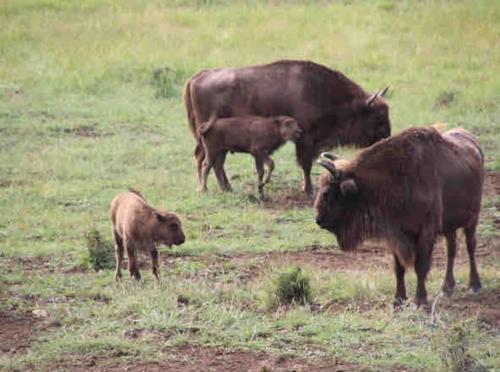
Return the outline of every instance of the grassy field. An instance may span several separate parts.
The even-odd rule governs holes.
[[[288,368],[311,370],[338,363],[348,369],[403,370],[500,369],[500,216],[500,3],[496,1],[255,1],[23,0],[0,1],[0,327],[5,324],[0,369],[54,369],[171,368],[181,370],[206,362],[205,355],[226,350],[221,359],[243,369]],[[198,195],[192,151],[195,143],[188,129],[181,95],[184,81],[202,68],[262,63],[284,58],[309,59],[340,70],[371,92],[390,83],[389,102],[394,133],[410,126],[440,122],[467,128],[478,136],[486,154],[488,173],[479,237],[479,268],[485,290],[478,296],[467,292],[468,264],[462,245],[457,267],[458,289],[453,299],[439,299],[434,314],[408,307],[397,313],[391,309],[395,285],[388,252],[371,244],[356,254],[339,252],[334,237],[316,227],[310,202],[300,192],[302,173],[295,163],[293,146],[287,145],[274,155],[277,168],[265,202],[258,197],[253,159],[243,155],[230,156],[226,167],[235,192],[221,194],[211,174],[208,194]],[[108,210],[112,197],[129,186],[139,189],[153,205],[179,213],[187,239],[183,246],[162,252],[161,285],[155,283],[144,258],[143,282],[114,285],[112,270],[95,271],[90,268],[85,235],[95,229],[108,241],[112,238]],[[306,306],[275,307],[270,299],[278,273],[298,264],[310,280],[311,300]],[[438,246],[428,285],[431,300],[437,295],[444,274],[443,247]],[[414,273],[408,273],[409,293],[415,291]],[[345,147],[336,151],[349,158],[354,151]]]

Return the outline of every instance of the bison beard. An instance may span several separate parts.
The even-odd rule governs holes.
[[[453,264],[455,253],[455,232],[459,227],[464,229],[470,261],[470,286],[476,292],[481,286],[475,262],[475,231],[479,215],[484,174],[482,152],[476,139],[464,129],[450,130],[442,135],[432,128],[411,128],[391,138],[382,141],[360,152],[353,161],[333,162],[334,156],[326,154],[320,164],[330,172],[321,175],[320,186],[315,203],[317,224],[336,235],[341,249],[347,250],[354,249],[366,239],[375,238],[387,241],[394,255],[397,284],[396,295],[396,305],[406,299],[404,276],[406,268],[413,264],[417,275],[418,282],[415,300],[417,304],[425,304],[427,300],[425,280],[430,267],[433,247],[437,236],[444,235],[448,243],[448,260],[443,290],[450,295],[455,285],[453,274]]]
[[[371,95],[341,73],[308,61],[288,61],[284,60],[269,64],[239,68],[216,69],[201,71],[186,82],[184,93],[184,98],[190,129],[197,142],[194,153],[198,175],[201,184],[202,163],[205,156],[197,132],[197,126],[213,117],[222,118],[254,115],[263,117],[285,115],[290,116],[297,120],[302,131],[302,135],[296,146],[297,161],[304,171],[304,192],[312,193],[310,174],[312,163],[322,150],[329,149],[339,144],[367,146],[390,135],[389,108],[382,98],[387,89]],[[221,167],[215,168],[218,181],[222,188],[228,188],[227,176]]]

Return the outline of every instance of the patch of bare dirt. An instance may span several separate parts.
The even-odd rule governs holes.
[[[31,341],[35,336],[38,326],[39,320],[29,313],[22,313],[14,311],[0,311],[0,325],[1,329],[0,336],[0,355],[12,356],[12,355],[25,352],[30,346]]]
[[[296,188],[284,189],[278,192],[274,193],[270,196],[266,196],[260,201],[260,205],[265,208],[271,209],[282,210],[294,209],[311,208],[313,205],[314,199],[306,194],[302,190],[295,187]]]
[[[261,352],[237,351],[218,348],[184,346],[182,347],[165,349],[166,359],[159,362],[142,363],[141,361],[133,362],[121,362],[115,359],[101,359],[93,357],[86,358],[70,366],[56,366],[56,368],[72,367],[74,371],[172,371],[182,372],[215,371],[253,371],[258,372],[271,371],[275,372],[294,371],[340,371],[361,370],[353,365],[340,364],[334,361],[323,357],[310,360],[293,357],[277,357]]]

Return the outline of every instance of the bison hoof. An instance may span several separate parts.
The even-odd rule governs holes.
[[[447,296],[448,297],[452,297],[452,295],[454,291],[455,285],[454,281],[453,283],[446,283],[442,286],[442,290],[443,294]]]
[[[478,293],[480,292],[482,287],[480,283],[478,284],[471,284],[470,286],[470,290],[474,293]]]
[[[394,309],[399,309],[403,308],[407,299],[406,297],[399,297],[394,299],[393,305]]]
[[[414,301],[414,302],[417,307],[422,307],[424,308],[428,306],[428,303],[427,298],[420,298],[416,297]]]

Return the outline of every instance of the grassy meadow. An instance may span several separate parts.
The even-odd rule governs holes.
[[[341,71],[370,92],[390,84],[388,96],[394,133],[410,126],[442,122],[471,130],[479,139],[487,157],[488,182],[500,181],[500,16],[499,1],[274,1],[4,0],[0,2],[0,316],[9,321],[15,316],[41,311],[29,347],[17,352],[0,350],[0,369],[25,370],[117,367],[166,362],[180,347],[191,347],[263,352],[276,357],[343,364],[359,370],[452,370],[459,365],[476,370],[500,370],[500,237],[499,233],[500,195],[498,183],[488,186],[479,231],[479,269],[484,289],[479,296],[467,292],[468,265],[462,242],[457,273],[457,291],[452,299],[440,299],[433,314],[409,306],[398,313],[391,309],[395,285],[389,253],[356,255],[339,252],[334,237],[315,226],[313,210],[300,191],[302,178],[290,143],[275,153],[276,170],[264,202],[258,196],[253,158],[243,155],[229,156],[225,166],[235,192],[222,194],[211,173],[208,194],[199,195],[192,153],[195,143],[188,129],[182,98],[183,82],[203,68],[250,65],[286,58],[311,60]],[[117,289],[110,269],[96,272],[89,267],[86,234],[95,229],[108,241],[112,238],[108,210],[111,199],[129,186],[139,189],[151,204],[180,214],[187,240],[182,246],[162,251],[161,284],[155,284],[146,259],[141,284],[125,281]],[[310,281],[312,299],[305,306],[275,307],[269,299],[277,275],[290,265],[299,264]],[[442,256],[432,268],[428,282],[429,300],[437,296],[444,273]],[[309,259],[321,253],[334,258],[330,267]],[[413,271],[407,274],[408,294],[414,294],[415,278]],[[353,149],[343,148],[336,151],[349,158]],[[301,259],[279,261],[277,253]],[[349,261],[344,265],[334,263],[336,257]],[[316,179],[321,168],[315,167],[313,174]]]

